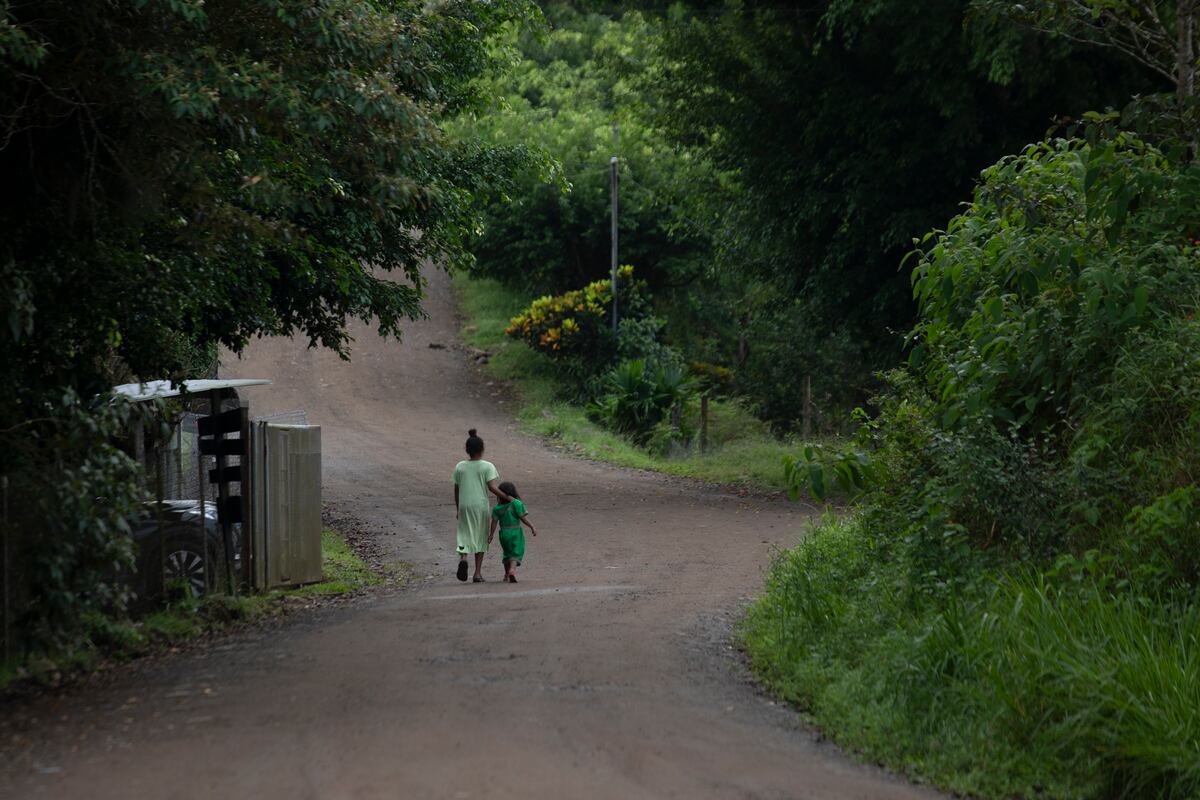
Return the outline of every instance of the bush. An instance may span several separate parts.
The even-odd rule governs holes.
[[[1122,538],[1125,516],[1135,507],[1189,483],[1200,467],[1200,380],[1196,380],[1191,345],[1200,346],[1200,324],[1193,318],[1200,300],[1200,250],[1190,238],[1200,194],[1200,166],[1175,166],[1150,145],[1124,134],[1095,145],[1069,139],[1038,145],[985,171],[973,205],[942,232],[925,238],[912,278],[923,316],[909,337],[912,348],[906,371],[893,373],[877,418],[860,433],[859,450],[881,464],[865,502],[895,511],[906,524],[950,524],[977,548],[1006,548],[1011,555],[1047,558],[1070,547],[1087,548]],[[796,471],[797,483],[808,480],[808,471]]]
[[[17,642],[27,650],[54,653],[76,647],[86,638],[86,620],[102,614],[122,615],[129,593],[118,576],[133,567],[129,521],[146,498],[140,466],[115,444],[153,408],[117,401],[86,404],[68,390],[56,404],[46,404],[29,424],[0,435],[8,457],[8,519],[0,520],[15,543],[10,574],[15,580],[9,595],[21,612],[16,619]]]
[[[642,360],[652,367],[661,366],[674,368],[683,366],[683,358],[677,350],[661,341],[665,321],[658,317],[649,316],[625,317],[619,322],[616,344],[617,359],[621,361]]]
[[[841,741],[959,793],[988,797],[1195,797],[1200,788],[1200,656],[1200,608],[1193,602],[1159,605],[1127,591],[1115,592],[1074,565],[1039,576],[1025,571],[954,595],[944,603],[915,603],[904,587],[907,578],[865,516],[823,522],[799,547],[780,555],[770,570],[764,595],[751,607],[743,627],[744,640],[757,669],[782,695],[806,708]]]
[[[1200,351],[1200,249],[1195,240],[1200,193],[1200,164],[1175,162],[1149,144],[1127,134],[1041,143],[988,169],[965,212],[919,244],[912,280],[921,311],[906,368],[890,374],[873,419],[865,418],[853,447],[831,454],[809,448],[788,467],[791,484],[822,494],[834,480],[857,494],[858,516],[841,526],[828,526],[778,562],[748,622],[747,641],[762,672],[846,740],[961,792],[994,797],[1195,797],[1200,791],[1199,643],[1200,537],[1200,390],[1195,353]]]
[[[611,320],[612,297],[610,281],[595,281],[584,288],[556,296],[545,296],[534,300],[526,310],[512,319],[504,332],[506,336],[522,341],[535,351],[548,356],[569,379],[565,388],[573,390],[572,399],[586,403],[604,391],[602,377],[615,361],[645,361],[651,371],[661,366],[673,373],[681,369],[682,358],[675,350],[659,341],[664,321],[649,314],[649,299],[644,281],[634,279],[634,267],[626,266],[619,270],[619,328],[614,337]]]
[[[637,443],[644,445],[657,426],[675,409],[679,409],[691,390],[691,380],[681,367],[673,365],[648,366],[642,359],[622,362],[608,374],[602,384],[604,394],[588,408],[590,415],[610,429],[628,435]]]
[[[585,369],[610,363],[616,351],[616,344],[612,329],[612,288],[609,280],[593,281],[581,290],[574,290],[558,296],[544,296],[534,300],[526,310],[512,319],[505,332],[507,336],[523,341],[531,348],[557,361],[576,364]],[[619,306],[618,313],[633,318],[646,315],[646,304],[643,298],[645,284],[633,279],[633,268],[625,265],[618,273]]]

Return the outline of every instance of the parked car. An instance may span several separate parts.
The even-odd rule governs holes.
[[[188,590],[197,597],[223,585],[224,567],[222,535],[214,503],[204,503],[202,524],[200,502],[195,500],[166,500],[159,503],[150,503],[132,524],[132,536],[135,548],[136,572],[131,583],[140,603],[156,603],[169,598],[171,589]],[[240,565],[240,524],[233,526],[235,573]]]

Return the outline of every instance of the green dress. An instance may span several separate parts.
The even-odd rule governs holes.
[[[461,554],[483,553],[488,550],[487,536],[490,525],[490,507],[488,482],[499,478],[495,465],[490,462],[481,459],[460,461],[456,466],[453,475],[453,480],[458,489],[457,552]]]
[[[503,553],[503,561],[515,561],[519,566],[523,558],[525,546],[525,539],[520,519],[527,511],[521,500],[514,498],[510,503],[496,505],[492,510],[492,514],[500,523],[499,538]]]

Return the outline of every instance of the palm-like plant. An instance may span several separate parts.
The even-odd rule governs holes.
[[[644,360],[634,359],[620,364],[611,371],[605,380],[605,394],[590,407],[591,414],[613,430],[629,435],[637,441],[643,441],[657,424],[674,408],[682,404],[692,389],[692,381],[684,369],[676,365],[648,365]]]

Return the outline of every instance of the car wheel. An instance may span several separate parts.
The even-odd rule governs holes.
[[[208,591],[208,580],[212,579],[211,570],[206,574],[205,556],[201,548],[189,543],[168,547],[163,558],[163,577],[166,584],[187,585],[194,596],[202,596]]]

